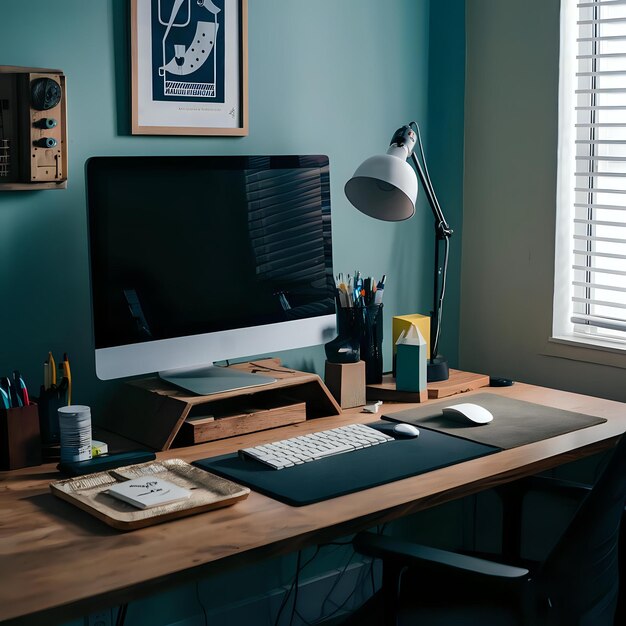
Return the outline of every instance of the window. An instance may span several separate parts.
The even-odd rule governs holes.
[[[562,0],[559,102],[559,133],[555,283],[553,337],[626,350],[626,0]]]

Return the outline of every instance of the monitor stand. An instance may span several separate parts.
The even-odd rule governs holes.
[[[199,395],[210,395],[230,391],[266,385],[276,382],[275,378],[241,371],[233,368],[214,366],[207,366],[199,368],[171,370],[163,371],[158,374],[161,379]]]

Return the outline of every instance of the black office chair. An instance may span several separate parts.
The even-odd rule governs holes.
[[[613,626],[618,590],[618,541],[620,522],[626,498],[626,435],[616,447],[612,457],[598,481],[582,503],[568,527],[546,559],[538,564],[513,566],[418,545],[371,533],[360,533],[354,540],[355,550],[383,560],[383,588],[353,622],[361,624],[411,624],[433,626],[504,625]]]

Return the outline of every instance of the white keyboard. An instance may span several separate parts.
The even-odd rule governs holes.
[[[241,450],[239,452],[240,456],[252,458],[278,470],[331,456],[377,445],[395,440],[394,438],[362,424],[354,424],[300,436]]]

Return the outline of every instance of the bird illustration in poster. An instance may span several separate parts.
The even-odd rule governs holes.
[[[207,102],[224,103],[224,18],[224,0],[152,0],[152,77],[153,99],[163,101]]]

